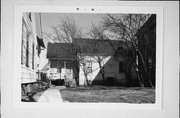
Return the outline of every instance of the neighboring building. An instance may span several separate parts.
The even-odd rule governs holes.
[[[40,75],[38,74],[39,70],[39,64],[41,49],[44,48],[45,48],[43,41],[43,40],[41,37],[41,29],[40,18],[40,14],[36,13],[24,12],[22,15],[22,30],[21,49],[21,79],[22,89],[24,92],[25,94],[28,90],[30,93],[31,89],[31,87],[35,81],[36,83],[39,78],[40,81]],[[29,90],[26,89],[28,88]]]
[[[115,54],[117,50],[122,48],[122,43],[119,41],[114,40],[110,41],[106,40],[84,39],[75,39],[75,45],[74,47],[72,43],[49,43],[47,47],[47,57],[49,60],[49,64],[50,70],[57,70],[56,73],[58,75],[59,79],[74,79],[75,75],[73,62],[77,59],[78,59],[79,63],[79,85],[86,85],[87,83],[87,79],[90,83],[95,84],[103,84],[103,80],[99,64],[98,59],[101,60],[100,63],[103,69],[105,81],[106,81],[106,85],[125,85],[127,84],[126,75],[124,69],[124,58],[120,55],[115,55]],[[73,53],[76,51],[77,55]]]
[[[143,68],[143,63],[140,57],[138,57],[138,64],[140,68],[141,71],[143,71],[143,75],[144,81],[145,86],[149,86],[149,80],[146,78],[150,78],[151,81],[154,86],[155,86],[156,74],[156,15],[154,14],[150,16],[150,17],[146,22],[140,29],[137,33],[136,35],[138,39],[138,47],[141,53],[143,58],[144,58],[145,68],[146,66],[145,71],[146,69],[147,73],[146,75]]]
[[[47,56],[49,63],[48,61],[49,66],[48,64],[49,69],[47,71],[47,75],[51,82],[55,81],[56,83],[56,81],[65,80],[65,78],[68,79],[72,80],[74,77],[73,71],[72,66],[73,68],[72,62],[73,64],[73,59],[74,59],[71,53],[72,53],[71,46],[72,46],[71,43],[57,43],[51,44],[53,43],[48,43],[47,50]]]

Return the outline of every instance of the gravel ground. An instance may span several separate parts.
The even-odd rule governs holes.
[[[63,101],[76,102],[98,102],[117,103],[140,103],[138,104],[145,103],[155,103],[155,89],[153,88],[149,88],[131,87],[130,88],[124,87],[115,87],[97,86],[93,86],[91,87],[84,87],[68,88],[61,90],[60,90]]]

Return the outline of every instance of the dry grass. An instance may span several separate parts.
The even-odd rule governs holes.
[[[155,89],[149,88],[129,87],[131,88],[123,87],[112,87],[98,86],[95,86],[91,87],[83,87],[69,88],[61,90],[60,90],[62,97],[63,101],[76,102],[99,102],[116,103],[155,103]]]

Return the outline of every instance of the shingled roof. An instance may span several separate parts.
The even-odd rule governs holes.
[[[77,45],[82,49],[80,50],[84,52],[81,53],[92,53],[97,54],[95,53],[109,54],[113,54],[115,51],[116,49],[117,51],[118,47],[119,47],[123,44],[120,41],[116,40],[103,40],[87,39],[76,39]]]
[[[47,50],[47,58],[55,58],[68,59],[72,59],[73,58],[72,51],[72,43],[48,43]]]
[[[110,40],[104,40],[86,39],[75,39],[75,42],[73,47],[72,43],[48,43],[47,50],[47,58],[64,59],[72,59],[74,58],[73,49],[75,48],[77,51],[77,53],[86,54],[100,54],[109,55],[113,55],[115,52],[122,44],[120,41],[114,40],[108,41]]]

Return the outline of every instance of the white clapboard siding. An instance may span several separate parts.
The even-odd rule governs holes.
[[[35,22],[34,18],[35,19],[33,14],[31,14],[31,18],[32,20],[30,21],[28,13],[23,13],[22,20],[23,18],[22,27],[22,40],[21,38],[23,44],[21,45],[22,47],[22,52],[21,50],[22,55],[21,72],[21,82],[24,83],[36,82],[36,81],[38,78],[38,73],[37,75],[38,70],[39,58],[37,50],[37,40],[36,35]],[[26,64],[26,57],[27,41],[28,40],[29,41],[28,56],[28,67]],[[33,45],[34,43],[34,60],[33,59]],[[30,31],[30,35],[27,40],[27,34],[28,32],[29,34]],[[33,64],[33,60],[34,62],[34,66]]]

